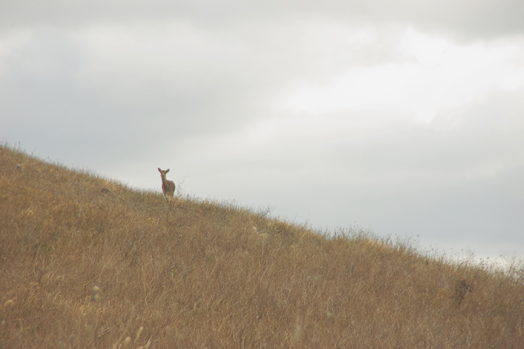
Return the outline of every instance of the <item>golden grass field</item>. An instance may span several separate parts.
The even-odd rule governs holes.
[[[179,198],[167,204],[160,192],[161,182],[156,168],[151,169],[151,176],[158,176],[159,188],[156,192],[137,190],[93,174],[42,161],[8,145],[0,147],[0,348],[524,348],[524,269],[519,265],[505,272],[483,266],[453,263],[445,258],[421,253],[406,243],[378,239],[371,234],[350,230],[321,234],[305,227],[270,218],[263,212],[195,198]]]

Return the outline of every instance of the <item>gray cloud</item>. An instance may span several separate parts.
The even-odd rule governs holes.
[[[57,28],[37,27],[25,35],[18,48],[10,50],[4,59],[0,85],[6,92],[0,100],[8,120],[4,129],[10,130],[7,139],[47,144],[51,147],[40,151],[55,153],[64,161],[73,160],[72,153],[82,152],[82,157],[111,162],[127,151],[146,154],[171,139],[240,129],[254,120],[271,115],[273,106],[283,90],[293,85],[293,81],[317,81],[331,76],[348,64],[378,63],[395,56],[391,38],[401,34],[379,31],[356,46],[339,47],[340,34],[355,35],[339,25],[322,25],[319,32],[308,28],[308,21],[293,24],[261,25],[253,24],[214,31],[182,23],[161,23],[157,25],[101,25],[74,31],[64,31]],[[335,40],[326,42],[325,36],[338,35]],[[17,31],[9,31],[4,35],[16,37]],[[354,39],[367,35],[365,30]],[[91,141],[93,145],[85,147]]]
[[[433,30],[464,38],[489,38],[523,33],[524,25],[521,19],[524,12],[524,4],[517,0],[488,0],[480,2],[471,0],[450,1],[395,1],[365,0],[342,1],[335,0],[323,1],[271,1],[248,3],[236,0],[230,0],[199,2],[158,0],[152,2],[128,1],[124,2],[116,0],[104,1],[71,1],[56,0],[39,3],[25,1],[5,2],[0,7],[0,21],[4,27],[42,25],[59,25],[71,27],[85,26],[90,23],[148,21],[174,21],[197,22],[202,26],[229,26],[232,22],[245,21],[271,21],[280,20],[287,21],[303,17],[318,17],[345,22],[375,23],[380,22],[398,23],[413,26],[421,30]]]

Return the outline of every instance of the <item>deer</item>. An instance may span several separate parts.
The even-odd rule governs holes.
[[[161,175],[162,185],[162,189],[164,196],[165,200],[167,201],[174,198],[175,186],[174,182],[166,179],[166,175],[169,171],[169,169],[165,170],[165,171],[158,168],[158,172],[159,171]]]

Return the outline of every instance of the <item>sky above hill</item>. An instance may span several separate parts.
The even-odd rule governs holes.
[[[0,2],[0,140],[69,167],[88,169],[138,188],[161,191],[158,167],[171,169],[168,177],[176,182],[180,194],[233,202],[250,207],[272,209],[272,215],[324,231],[354,226],[382,235],[417,240],[423,249],[437,248],[448,254],[473,252],[478,256],[524,256],[524,2],[515,0],[464,0],[422,1],[418,0],[282,1],[121,1],[51,0],[41,4],[22,0]]]

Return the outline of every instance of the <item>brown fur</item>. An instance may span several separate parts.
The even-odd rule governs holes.
[[[165,171],[158,168],[159,173],[160,171],[162,182],[162,189],[163,193],[166,198],[170,197],[174,197],[175,187],[175,186],[174,182],[166,179],[166,175],[169,171],[169,169],[165,170]]]

